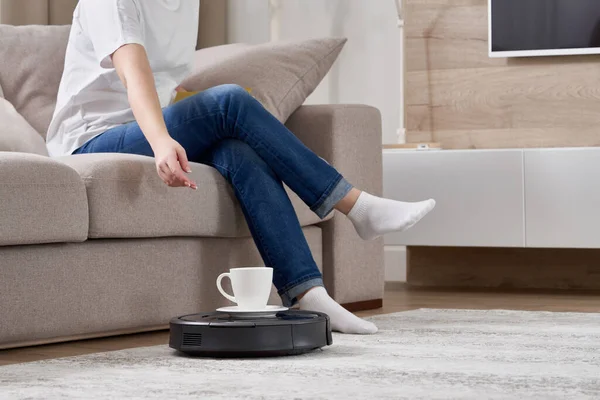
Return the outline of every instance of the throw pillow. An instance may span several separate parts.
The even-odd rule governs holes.
[[[258,100],[279,120],[284,123],[297,108],[302,105],[308,96],[312,93],[328,72],[337,58],[347,40],[329,38],[308,40],[299,42],[278,42],[259,45],[235,44],[204,49],[197,51],[194,73],[180,85],[188,91],[200,91],[222,84],[235,84],[251,89],[253,96]]]
[[[0,121],[3,121],[0,125],[0,151],[17,152],[31,153],[41,155],[48,156],[48,154],[45,141],[38,133],[15,109],[6,99],[0,97]]]
[[[42,26],[34,25],[20,26],[0,25],[0,84],[3,88],[4,96],[29,123],[38,132],[45,137],[47,129],[53,114],[58,90],[63,71],[66,47],[70,30],[70,26]]]

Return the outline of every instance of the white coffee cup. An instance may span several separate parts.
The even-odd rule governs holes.
[[[272,285],[273,269],[266,267],[251,267],[247,268],[234,268],[218,277],[216,283],[218,289],[223,296],[229,300],[237,304],[240,309],[251,311],[256,310],[264,310],[267,305]],[[221,280],[227,276],[231,281],[233,292],[233,296],[225,292],[221,285]]]

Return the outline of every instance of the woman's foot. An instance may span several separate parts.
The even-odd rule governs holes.
[[[412,203],[398,201],[377,197],[362,191],[351,210],[347,215],[352,222],[359,236],[365,240],[372,240],[391,232],[404,231],[412,227],[417,223],[435,207],[436,203],[434,199]]]
[[[319,286],[312,289],[305,294],[299,301],[300,309],[325,313],[329,316],[332,330],[343,333],[352,334],[372,334],[377,332],[377,327],[372,323],[357,317],[345,309],[329,296],[324,287]]]

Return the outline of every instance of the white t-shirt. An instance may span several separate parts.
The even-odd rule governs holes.
[[[51,157],[70,154],[91,139],[109,129],[136,120],[129,104],[126,90],[113,66],[111,55],[125,44],[139,44],[145,47],[154,76],[161,107],[167,107],[173,100],[176,88],[190,72],[196,45],[198,32],[199,0],[80,0],[75,10],[66,54],[65,67],[58,94],[57,104],[47,136],[47,145]]]

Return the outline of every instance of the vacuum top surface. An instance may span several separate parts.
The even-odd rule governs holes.
[[[186,325],[199,325],[215,327],[240,327],[268,325],[268,326],[279,325],[290,325],[309,324],[327,319],[326,315],[321,313],[295,310],[290,310],[279,312],[273,315],[259,316],[235,316],[219,312],[214,312],[194,314],[178,317],[171,321],[171,323]]]

